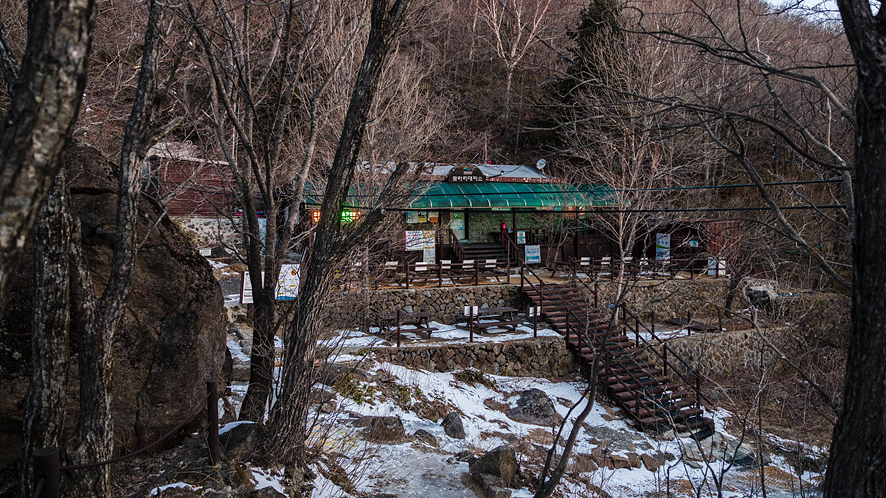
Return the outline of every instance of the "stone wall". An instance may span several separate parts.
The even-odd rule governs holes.
[[[640,281],[627,283],[629,290],[625,298],[625,303],[631,311],[639,312],[642,319],[649,319],[654,311],[656,321],[665,320],[672,318],[685,318],[688,312],[692,312],[695,316],[703,315],[716,316],[717,311],[716,306],[724,306],[729,284],[726,278],[714,279],[707,278],[692,280]],[[598,298],[601,306],[612,301],[616,291],[616,283],[603,281],[598,284]]]
[[[185,216],[183,217],[174,217],[173,221],[179,228],[184,233],[190,238],[192,243],[199,247],[211,246],[221,242],[229,244],[233,244],[240,240],[239,234],[231,221],[223,217],[211,217]]]
[[[849,296],[832,293],[804,293],[798,295],[781,297],[777,298],[773,311],[775,318],[791,324],[804,339],[808,343],[812,346],[822,346],[842,348],[848,347],[848,341],[851,323],[851,305]]]
[[[473,368],[482,372],[496,375],[540,377],[555,380],[564,378],[575,372],[576,367],[572,354],[567,350],[564,339],[558,337],[541,337],[514,341],[495,343],[473,343],[452,345],[418,346],[411,346],[400,348],[372,348],[377,360],[405,366],[410,368],[441,372],[457,371],[466,368]]]
[[[667,342],[670,349],[686,361],[690,366],[706,376],[720,377],[729,375],[740,369],[751,367],[760,368],[762,351],[762,368],[770,369],[779,367],[780,356],[767,346],[754,329],[717,333],[694,333],[693,335],[672,339]],[[804,347],[804,341],[789,327],[761,328],[761,333],[777,348],[790,357],[795,357]],[[660,358],[653,354],[649,356],[660,364]],[[669,360],[670,364],[677,366],[679,362]]]
[[[347,294],[338,294],[327,307],[324,318],[335,323],[345,323],[359,321],[364,312],[371,325],[377,325],[378,317],[385,314],[396,313],[399,308],[407,312],[428,312],[434,315],[433,320],[450,324],[466,320],[463,314],[465,306],[496,307],[506,306],[520,309],[521,305],[520,287],[513,285],[482,285],[475,286],[404,289],[386,289],[368,292],[365,298],[357,293]]]

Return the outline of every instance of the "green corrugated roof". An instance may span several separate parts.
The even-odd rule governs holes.
[[[417,195],[408,207],[415,209],[447,209],[494,208],[529,208],[556,209],[610,206],[614,205],[610,187],[603,185],[580,185],[537,183],[516,183],[494,182],[468,183],[443,183],[435,183],[425,192]]]

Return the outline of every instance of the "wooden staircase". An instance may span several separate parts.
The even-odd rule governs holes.
[[[494,243],[461,243],[461,249],[464,255],[462,260],[469,260],[483,262],[487,260],[496,259],[501,267],[507,260],[507,254],[505,249],[502,245]]]
[[[709,433],[713,428],[713,420],[704,417],[699,401],[699,393],[685,382],[679,382],[667,375],[651,358],[654,354],[646,344],[641,344],[625,335],[625,328],[621,326],[607,334],[608,315],[590,306],[580,291],[572,284],[551,285],[524,287],[524,294],[533,306],[542,306],[542,316],[554,329],[563,334],[582,371],[588,376],[596,355],[600,354],[600,373],[598,381],[606,396],[632,418],[641,430],[664,431],[673,428],[679,432],[694,431],[699,435]],[[679,372],[671,366],[671,372]]]

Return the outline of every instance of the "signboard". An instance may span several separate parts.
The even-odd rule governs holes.
[[[419,213],[416,211],[407,211],[406,214],[406,223],[409,224],[414,224],[418,223],[418,217]]]
[[[293,300],[297,297],[300,283],[299,271],[300,265],[296,264],[283,264],[279,273],[275,292],[276,300]],[[249,304],[254,302],[249,272],[245,271],[242,276],[241,299],[241,304]],[[264,272],[261,277],[264,278]]]
[[[519,230],[518,229],[516,239],[517,237],[517,242],[515,242],[519,245],[522,245],[526,243],[526,231],[524,230]]]
[[[694,238],[692,238],[688,240],[688,246],[692,248],[698,248],[699,246],[699,240]]]
[[[455,233],[456,237],[460,240],[466,239],[465,228],[465,220],[463,212],[452,212],[449,224],[450,229]]]
[[[432,211],[428,212],[428,222],[431,223],[438,223],[439,221],[439,212],[437,211]]]
[[[206,257],[210,257],[211,255],[212,249],[207,247],[208,248],[200,248],[198,253],[202,256]]]
[[[450,171],[445,180],[445,181],[453,183],[472,183],[485,182],[486,178],[478,166],[474,168],[454,167]]]
[[[656,233],[656,260],[666,260],[670,259],[670,234],[664,233]]]
[[[424,232],[420,230],[406,230],[405,233],[405,251],[420,251],[424,249],[423,244],[423,236]]]
[[[423,248],[423,263],[434,264],[436,263],[436,250],[433,248]]]
[[[525,255],[525,263],[528,264],[541,263],[540,249],[540,245],[524,245]]]

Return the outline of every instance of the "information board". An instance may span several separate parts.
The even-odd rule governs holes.
[[[300,264],[283,264],[278,276],[277,285],[275,291],[276,300],[294,300],[297,296],[299,288],[300,280],[299,272],[300,268]],[[254,302],[249,271],[243,272],[241,290],[241,304],[249,304]],[[264,271],[261,276],[264,278]]]
[[[525,253],[525,264],[534,264],[541,263],[540,246],[538,245],[524,245]]]
[[[671,238],[670,234],[664,233],[656,233],[656,260],[662,261],[670,259],[670,247]]]

